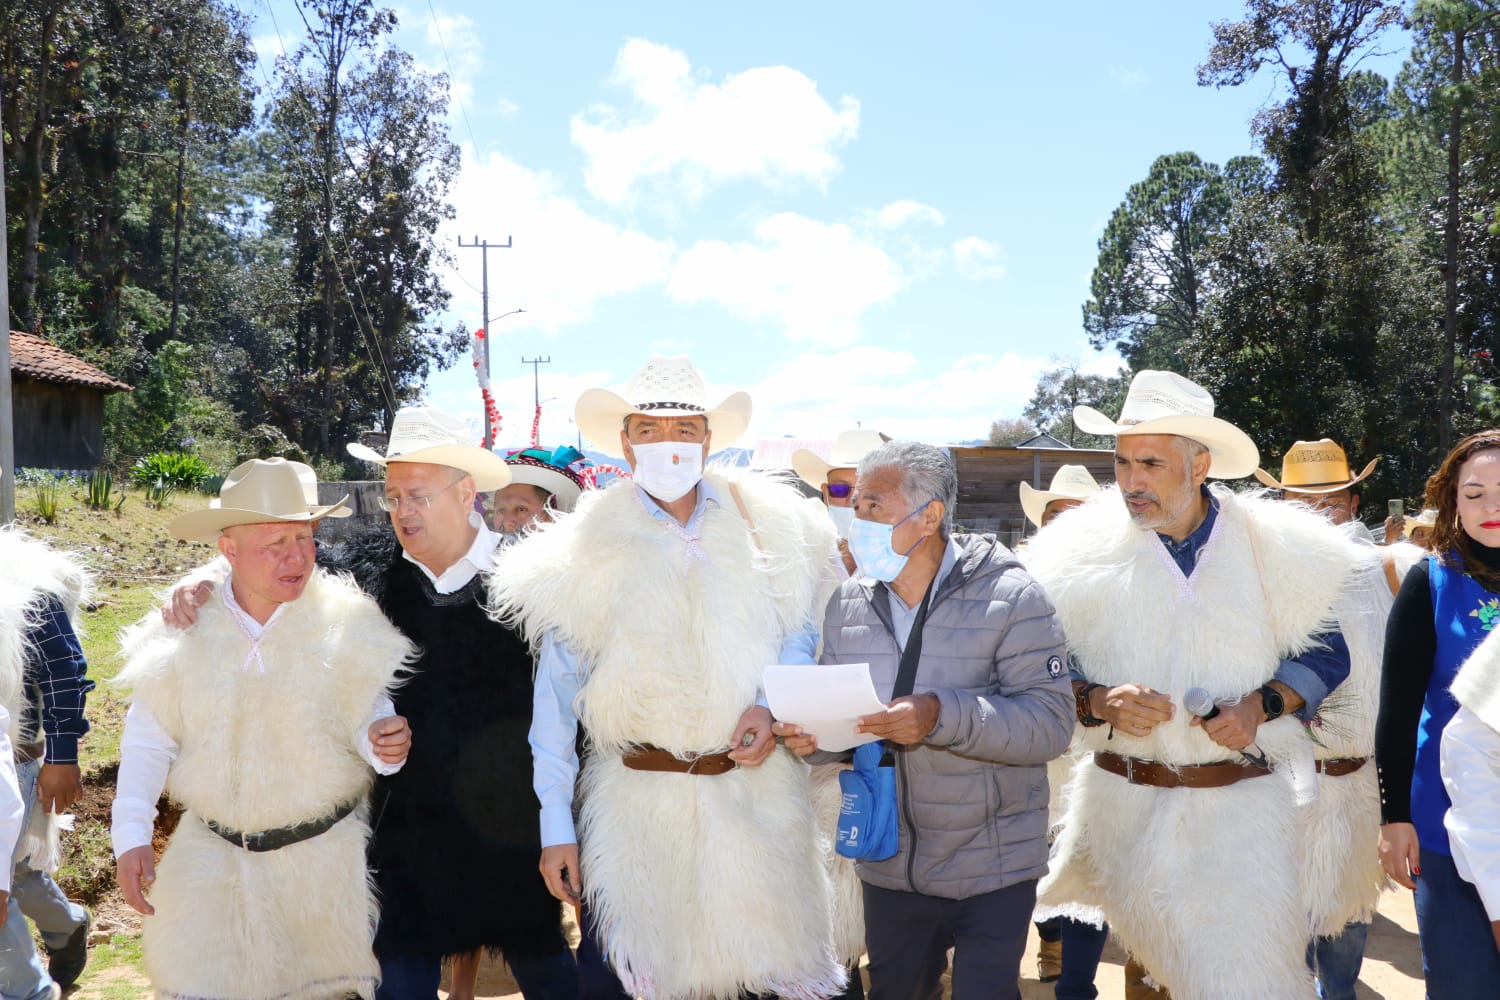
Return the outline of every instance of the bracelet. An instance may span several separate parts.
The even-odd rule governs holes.
[[[1089,728],[1105,725],[1106,720],[1093,715],[1090,708],[1089,697],[1093,690],[1108,687],[1100,683],[1087,683],[1075,693],[1075,698],[1077,719],[1082,726]]]

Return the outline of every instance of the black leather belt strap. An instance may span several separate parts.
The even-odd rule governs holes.
[[[224,828],[209,819],[202,820],[210,830],[225,840],[248,851],[257,853],[277,850],[322,834],[355,810],[359,804],[357,800],[341,804],[334,812],[320,818],[291,826],[252,833],[245,833]]]

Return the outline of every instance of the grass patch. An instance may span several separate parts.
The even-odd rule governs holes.
[[[93,946],[90,950],[89,963],[81,977],[76,990],[69,994],[72,1000],[138,1000],[149,992],[143,966],[141,941],[139,934],[116,933],[106,942]]]

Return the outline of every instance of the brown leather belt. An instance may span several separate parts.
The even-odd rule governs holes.
[[[1331,777],[1343,776],[1355,772],[1367,763],[1369,757],[1357,757],[1355,758],[1334,758],[1315,761],[1315,767],[1318,772]]]
[[[1271,774],[1271,769],[1244,762],[1229,761],[1198,765],[1169,766],[1158,762],[1125,756],[1110,752],[1096,752],[1093,761],[1101,769],[1124,778],[1133,784],[1164,788],[1211,788],[1228,786],[1245,779]]]
[[[690,758],[681,758],[666,750],[650,744],[639,744],[624,753],[622,761],[627,768],[643,771],[682,773],[710,776],[723,774],[736,769],[739,765],[725,752],[698,755]]]
[[[18,744],[13,748],[14,758],[17,763],[26,763],[42,758],[45,751],[45,740],[39,740],[30,744]]]

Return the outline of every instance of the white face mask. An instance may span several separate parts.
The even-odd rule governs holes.
[[[632,445],[633,456],[632,473],[634,482],[654,498],[664,503],[674,502],[689,493],[702,478],[703,444],[686,442],[660,442]]]
[[[836,529],[837,538],[848,539],[850,527],[855,517],[855,512],[853,506],[841,506],[827,505],[827,512]]]

